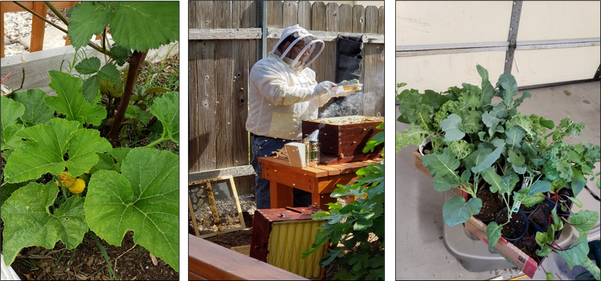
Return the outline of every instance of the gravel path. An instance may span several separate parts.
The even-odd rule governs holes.
[[[31,38],[31,29],[32,15],[28,12],[25,11],[21,12],[12,12],[4,14],[4,19],[5,37],[3,38],[5,46],[5,56],[12,56],[27,53],[29,53],[29,46]],[[64,33],[47,23],[44,36],[44,50],[64,46],[66,37]],[[59,26],[66,27],[55,14],[49,11],[47,15],[48,19]],[[65,9],[60,9],[63,14]]]

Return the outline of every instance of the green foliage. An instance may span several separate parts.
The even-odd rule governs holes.
[[[328,220],[320,228],[325,230],[317,235],[311,248],[302,252],[303,259],[327,243],[332,243],[335,247],[329,249],[320,262],[320,265],[325,266],[333,262],[337,264],[353,267],[349,272],[343,268],[336,274],[335,279],[353,279],[364,278],[370,280],[383,280],[384,274],[384,161],[379,164],[372,164],[359,170],[355,173],[360,177],[349,185],[338,185],[338,188],[331,193],[331,197],[336,198],[347,196],[357,196],[357,200],[350,202],[344,206],[339,203],[329,203],[329,211],[321,211],[316,213],[311,217],[315,220]],[[375,135],[365,150],[384,143],[384,137]],[[379,127],[383,129],[383,125]]]
[[[111,34],[117,45],[130,49],[141,51],[158,48],[160,46],[177,40],[179,36],[179,9],[177,2],[158,2],[150,4],[142,2],[82,2],[67,11],[70,18],[69,29],[69,37],[74,47],[86,46],[93,35],[102,33],[106,27],[110,26]]]
[[[60,208],[52,209],[59,190],[58,186],[53,182],[44,184],[31,183],[13,192],[2,207],[2,219],[5,224],[3,243],[3,252],[6,264],[11,264],[20,250],[25,247],[32,246],[42,246],[46,248],[53,248],[55,243],[60,240],[65,244],[67,249],[73,249],[82,242],[83,236],[88,229],[83,208],[83,198],[76,196],[71,197],[64,202]]]
[[[134,242],[144,247],[156,256],[162,258],[174,268],[178,268],[178,240],[178,156],[168,151],[161,151],[145,148],[136,148],[129,152],[123,162],[120,173],[114,171],[102,170],[92,175],[85,203],[85,215],[91,230],[111,244],[119,246],[127,231],[134,231]]]
[[[16,93],[11,98],[1,97],[1,140],[3,164],[2,191],[3,249],[7,265],[11,264],[22,248],[32,246],[52,247],[61,240],[70,250],[80,244],[85,233],[91,230],[90,235],[99,237],[114,245],[120,245],[126,231],[134,231],[134,241],[178,270],[178,154],[149,148],[160,142],[177,145],[179,141],[179,93],[158,89],[142,89],[143,98],[124,103],[130,108],[128,122],[139,125],[135,134],[125,132],[135,147],[149,142],[150,136],[144,134],[157,127],[161,130],[153,143],[145,148],[113,147],[105,137],[109,126],[121,128],[121,124],[113,123],[118,102],[125,97],[124,89],[134,88],[138,72],[128,79],[117,68],[134,57],[132,50],[143,52],[178,39],[178,2],[83,2],[68,10],[69,37],[76,49],[89,45],[109,58],[103,62],[96,57],[82,58],[77,54],[66,72],[49,70],[50,88],[57,94],[53,97],[36,88]],[[65,171],[86,184],[84,191],[76,194],[69,190],[60,175]],[[88,41],[94,34],[105,35],[108,26],[115,42],[111,47],[103,41],[102,48]],[[79,74],[75,76],[69,74],[74,68]],[[112,144],[118,146],[120,142],[113,139]]]
[[[433,176],[434,190],[443,191],[455,188],[468,194],[467,198],[455,197],[445,203],[442,210],[445,223],[451,226],[467,221],[471,216],[479,213],[481,204],[476,197],[476,190],[487,187],[503,199],[508,211],[508,223],[512,215],[510,202],[531,207],[549,197],[559,205],[552,210],[553,223],[547,233],[537,233],[536,239],[541,248],[537,254],[543,258],[552,252],[557,252],[572,265],[580,265],[591,268],[591,272],[599,272],[598,268],[587,260],[583,243],[573,245],[568,249],[558,248],[554,243],[555,232],[561,230],[565,224],[573,225],[582,237],[586,235],[598,217],[598,212],[590,211],[575,212],[569,209],[565,199],[557,194],[562,189],[571,189],[574,195],[568,198],[577,206],[582,204],[575,197],[583,188],[588,181],[600,177],[592,170],[601,159],[600,146],[589,143],[569,144],[563,139],[581,134],[585,124],[571,121],[569,117],[563,118],[557,126],[551,121],[535,114],[525,115],[517,109],[532,94],[525,92],[519,97],[515,78],[510,74],[501,74],[495,87],[490,81],[486,69],[478,65],[477,69],[482,80],[481,87],[465,83],[461,87],[449,87],[447,92],[438,93],[428,90],[421,94],[416,89],[398,91],[405,84],[397,84],[397,98],[400,102],[398,122],[409,123],[410,129],[397,134],[397,150],[410,144],[417,145],[425,138],[431,139],[432,149],[423,156],[422,163]],[[504,224],[492,222],[487,225],[487,236],[491,249],[500,238]],[[499,97],[501,102],[493,103],[493,97]],[[513,191],[521,180],[522,186]],[[569,214],[560,216],[559,211]]]

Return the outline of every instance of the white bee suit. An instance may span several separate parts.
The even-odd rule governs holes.
[[[326,81],[319,83],[315,80],[315,72],[307,66],[321,53],[324,45],[323,41],[317,39],[302,27],[295,25],[284,30],[279,41],[267,57],[257,62],[251,69],[249,87],[249,110],[246,125],[246,130],[256,135],[292,140],[298,140],[302,139],[301,125],[303,120],[317,117],[319,107],[324,105],[332,96],[332,82]],[[301,39],[307,44],[294,60],[285,56]],[[282,53],[278,52],[278,47],[286,37],[293,34],[298,38]],[[310,52],[308,56],[301,58],[304,52]]]

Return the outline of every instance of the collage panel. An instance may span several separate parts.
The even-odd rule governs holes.
[[[600,51],[599,2],[530,1],[396,1],[395,31],[397,147],[396,162],[395,279],[440,279],[505,280],[528,279],[599,280],[599,234],[600,86],[599,79]]]
[[[384,1],[345,1],[341,2],[297,1],[189,1],[189,167],[189,279],[318,279],[353,278],[384,279],[384,169],[383,156],[384,86]]]
[[[55,280],[59,279],[96,280],[179,280],[180,257],[179,190],[179,39],[180,31],[179,2],[9,2],[1,1],[2,57],[1,138],[1,218],[0,227],[2,280]]]

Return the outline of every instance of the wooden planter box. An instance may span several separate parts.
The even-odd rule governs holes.
[[[188,266],[189,270],[188,275],[188,280],[309,280],[302,277],[258,260],[231,250],[190,234],[189,235],[189,255]]]
[[[525,274],[531,278],[533,277],[538,267],[537,262],[514,245],[502,237],[498,241],[494,246],[500,255],[504,257],[508,261],[521,269]],[[467,230],[476,236],[488,246],[488,242],[486,232],[487,225],[472,216],[468,220],[464,225]],[[422,161],[422,156],[417,149],[414,153],[414,160],[416,168],[425,174],[433,178],[428,169],[423,166]],[[450,191],[455,195],[467,198],[468,195],[464,192],[457,188],[455,188]]]

